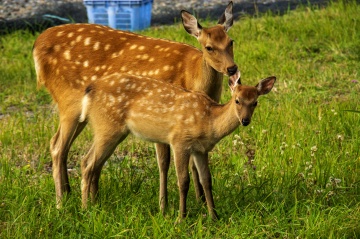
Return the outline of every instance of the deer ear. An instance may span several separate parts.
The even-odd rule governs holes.
[[[233,3],[234,2],[230,1],[225,11],[219,19],[217,23],[224,26],[225,31],[228,31],[231,27],[233,24]]]
[[[202,27],[198,22],[196,18],[188,12],[184,10],[181,11],[182,22],[185,29],[190,35],[192,35],[197,38],[200,36],[200,33],[202,29]]]
[[[240,71],[237,71],[235,74],[229,77],[228,84],[230,88],[232,93],[234,92],[235,88],[237,85],[241,85],[240,75],[241,77]]]
[[[269,93],[272,89],[276,80],[276,77],[274,76],[272,76],[265,79],[264,79],[258,83],[255,87],[257,88],[258,92],[259,95],[263,95]]]

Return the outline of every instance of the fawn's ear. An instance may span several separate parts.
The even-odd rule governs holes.
[[[233,24],[233,3],[234,2],[230,1],[225,11],[219,19],[217,23],[224,26],[225,31],[228,31],[231,27]]]
[[[202,27],[198,22],[196,18],[188,12],[184,10],[182,10],[181,13],[182,22],[185,29],[190,35],[192,35],[197,38],[200,36],[200,33],[202,29]]]
[[[240,71],[237,71],[234,75],[230,76],[228,81],[228,85],[231,90],[231,93],[233,93],[236,86],[237,85],[241,85],[241,81],[240,78],[241,76]]]
[[[259,95],[263,95],[269,93],[272,89],[276,80],[276,78],[275,76],[271,76],[267,78],[260,81],[255,87],[257,88],[258,92]]]

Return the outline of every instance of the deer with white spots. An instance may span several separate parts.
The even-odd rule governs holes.
[[[102,167],[118,145],[131,133],[143,139],[158,143],[169,144],[174,153],[174,158],[180,197],[180,219],[186,217],[186,199],[189,187],[189,176],[188,169],[191,155],[199,174],[200,181],[203,187],[209,214],[213,220],[217,219],[212,192],[212,184],[208,161],[208,152],[223,138],[232,132],[241,124],[245,126],[249,125],[259,97],[270,92],[275,82],[276,77],[269,77],[261,81],[255,87],[242,85],[236,83],[233,89],[231,101],[222,105],[215,102],[203,93],[189,91],[164,82],[139,76],[115,73],[98,80],[88,86],[82,101],[82,111],[79,122],[89,121],[94,133],[94,140],[91,148],[81,163],[82,177],[81,187],[82,193],[82,207],[87,207],[89,192],[93,202],[98,189],[92,182],[99,180]]]
[[[88,121],[79,122],[79,117],[81,113],[81,96],[88,85],[102,77],[115,73],[125,73],[133,75],[144,76],[168,82],[190,90],[202,91],[215,101],[219,102],[221,96],[223,75],[229,76],[229,85],[233,86],[236,79],[240,78],[240,73],[234,61],[233,50],[233,41],[227,34],[233,23],[232,2],[230,2],[217,25],[207,28],[201,26],[193,15],[186,11],[181,12],[183,26],[188,33],[197,38],[201,46],[201,51],[189,45],[168,40],[152,38],[129,32],[117,30],[104,26],[92,24],[68,24],[51,28],[42,33],[37,39],[34,45],[33,52],[38,85],[45,85],[58,107],[60,121],[58,130],[51,140],[50,145],[50,150],[52,158],[52,167],[56,193],[57,206],[60,207],[63,194],[70,191],[67,169],[67,159],[69,150],[76,137],[82,132]],[[170,148],[168,144],[156,143],[157,158],[160,172],[160,207],[163,214],[167,204],[167,177],[170,161]],[[203,193],[196,169],[196,165],[192,165],[193,176],[197,198],[202,198]]]

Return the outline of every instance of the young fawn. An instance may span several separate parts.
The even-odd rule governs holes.
[[[186,214],[186,199],[189,187],[189,176],[188,169],[190,156],[192,156],[199,174],[200,182],[203,187],[209,213],[212,219],[217,219],[212,193],[212,185],[208,162],[208,152],[224,137],[232,132],[241,124],[245,126],[249,125],[259,96],[270,92],[275,82],[276,77],[269,77],[259,82],[255,87],[242,85],[237,83],[233,89],[231,99],[226,105],[218,104],[203,93],[189,91],[164,82],[139,76],[117,73],[102,78],[89,85],[82,100],[82,111],[79,121],[83,122],[88,120],[92,127],[94,135],[93,145],[81,163],[82,179],[81,186],[83,207],[87,206],[89,192],[93,202],[98,191],[98,183],[102,167],[118,145],[126,138],[129,133],[146,140],[159,143],[169,144],[174,153],[174,159],[180,196],[180,218],[184,218]]]
[[[33,53],[38,85],[45,85],[58,107],[59,115],[59,126],[57,131],[50,141],[50,151],[52,159],[52,169],[56,193],[57,208],[61,206],[63,194],[70,191],[70,187],[67,169],[67,157],[72,144],[88,123],[78,121],[81,111],[81,98],[79,97],[90,83],[112,73],[126,73],[134,75],[141,75],[168,82],[190,90],[203,91],[215,101],[220,101],[224,74],[230,77],[229,84],[233,84],[240,74],[234,61],[233,48],[233,41],[227,33],[233,24],[233,3],[229,2],[217,25],[209,27],[202,27],[194,16],[185,10],[181,12],[182,23],[186,31],[197,39],[201,47],[201,50],[189,45],[177,42],[149,37],[94,24],[67,24],[48,29],[39,36],[34,44]],[[167,177],[170,161],[170,147],[165,144],[156,144],[156,150],[160,173],[160,192],[159,196],[160,206],[163,214],[167,204]],[[197,175],[196,168],[192,166],[197,198],[201,197],[202,193]]]

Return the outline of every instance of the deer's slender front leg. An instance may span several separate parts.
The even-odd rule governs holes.
[[[195,153],[193,159],[199,174],[200,181],[204,190],[208,210],[211,217],[214,220],[219,219],[215,210],[215,206],[212,193],[212,182],[211,175],[208,163],[208,153],[203,154],[201,153]]]
[[[170,146],[165,144],[155,144],[157,157],[158,165],[160,173],[160,186],[159,201],[160,209],[163,215],[165,215],[165,211],[167,207],[168,203],[167,185],[168,173],[170,162]]]

